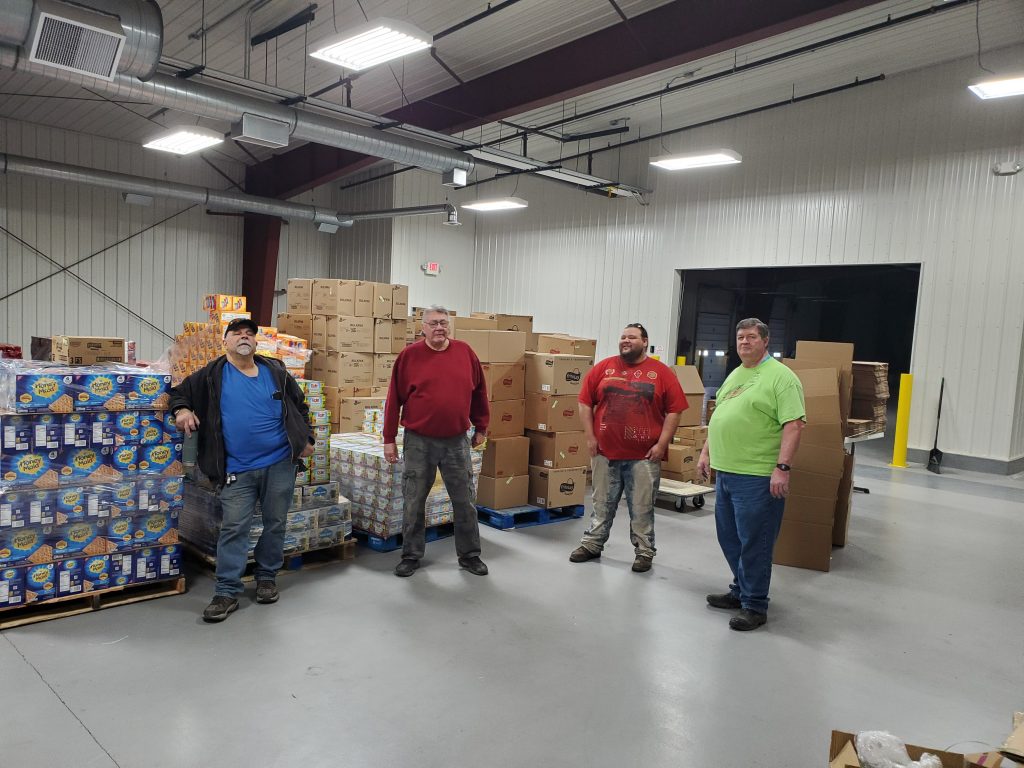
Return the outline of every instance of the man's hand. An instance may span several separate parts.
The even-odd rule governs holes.
[[[314,451],[314,445],[308,443],[300,454],[300,458],[305,458],[313,455]]]
[[[487,440],[486,435],[476,430],[472,438],[471,446],[475,448],[483,444]]]
[[[785,498],[789,491],[790,473],[777,468],[773,470],[770,481],[770,489],[771,495],[775,498]]]
[[[191,436],[192,432],[197,431],[200,422],[197,416],[188,408],[180,408],[175,415],[175,422],[178,429],[184,432],[186,436]]]
[[[661,461],[664,457],[667,451],[667,444],[664,444],[659,441],[647,452],[645,458],[650,461]]]
[[[596,457],[599,452],[599,446],[596,437],[592,438],[587,437],[587,444],[590,457]]]
[[[383,447],[385,460],[390,464],[394,464],[398,462],[399,458],[396,443],[385,443]]]
[[[710,476],[710,461],[709,452],[705,443],[705,447],[702,449],[697,465],[699,476],[706,481]]]

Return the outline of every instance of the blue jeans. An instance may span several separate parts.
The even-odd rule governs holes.
[[[252,524],[256,502],[260,502],[263,530],[255,548],[255,576],[257,580],[274,580],[283,562],[283,546],[287,513],[290,507],[295,484],[295,464],[290,457],[268,467],[236,473],[236,480],[222,488],[219,495],[223,514],[217,549],[216,578],[215,595],[233,597],[243,592],[244,587],[241,579],[247,565],[250,528]]]
[[[718,472],[716,482],[715,516],[719,543],[732,572],[733,580],[729,589],[731,595],[741,600],[742,607],[760,613],[767,613],[774,547],[782,522],[785,499],[772,497],[770,491],[770,476],[755,476]]]
[[[625,494],[630,517],[630,539],[636,554],[653,558],[655,554],[654,519],[654,504],[660,481],[660,462],[644,460],[610,460],[599,454],[592,459],[593,481],[593,507],[590,525],[581,540],[581,545],[594,554],[600,553],[608,539],[619,502]]]

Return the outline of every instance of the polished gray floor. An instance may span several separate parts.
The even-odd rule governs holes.
[[[885,446],[863,445],[856,478],[871,494],[856,496],[849,546],[835,550],[830,574],[777,567],[768,626],[747,635],[728,630],[729,613],[706,608],[704,594],[725,588],[728,576],[714,537],[712,503],[699,512],[659,509],[656,526],[658,554],[650,574],[633,574],[624,518],[602,560],[574,566],[566,559],[586,523],[577,521],[504,532],[483,527],[484,555],[492,574],[482,579],[457,569],[451,540],[429,544],[424,567],[409,580],[390,575],[398,556],[359,550],[356,561],[281,577],[281,603],[265,607],[249,601],[222,625],[204,625],[198,617],[213,587],[207,575],[195,576],[188,594],[11,630],[0,635],[0,678],[5,696],[0,725],[0,765],[145,768],[305,766],[609,766],[808,767],[826,765],[830,731],[884,728],[916,743],[942,747],[1002,741],[1014,709],[1024,708],[1024,591],[1020,555],[1024,534],[1023,480],[953,472],[937,477],[920,469],[890,471],[880,458]]]

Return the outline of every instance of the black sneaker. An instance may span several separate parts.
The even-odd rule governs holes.
[[[469,558],[459,557],[458,560],[459,565],[475,575],[481,576],[489,574],[488,567],[482,561],[479,556],[467,557]]]
[[[395,575],[401,577],[407,577],[412,576],[419,566],[419,561],[417,560],[403,558],[394,571]]]
[[[216,595],[212,600],[203,613],[203,620],[210,623],[220,622],[227,618],[228,615],[238,609],[239,605],[237,599],[228,596]]]
[[[585,562],[594,559],[598,559],[602,556],[600,552],[594,553],[583,546],[578,546],[570,555],[569,562],[578,563]]]
[[[268,604],[277,602],[279,598],[279,592],[274,581],[268,580],[261,580],[257,582],[256,598],[256,602],[262,604]]]
[[[731,629],[738,631],[748,631],[753,630],[765,624],[767,620],[767,615],[763,613],[759,613],[748,609],[742,609],[737,615],[730,620],[729,625]]]
[[[724,593],[722,594],[710,594],[706,596],[706,602],[713,608],[736,610],[742,607],[740,599],[734,596],[730,593]]]
[[[632,571],[640,573],[649,571],[652,566],[652,558],[644,555],[636,555],[634,562],[632,566]]]

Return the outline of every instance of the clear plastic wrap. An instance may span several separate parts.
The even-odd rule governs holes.
[[[855,742],[857,753],[864,768],[942,768],[941,760],[934,755],[925,752],[917,762],[911,759],[902,740],[890,733],[882,731],[865,731],[857,734]]]

